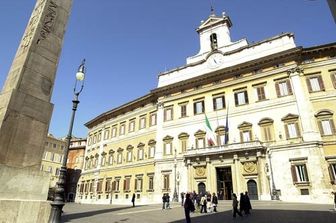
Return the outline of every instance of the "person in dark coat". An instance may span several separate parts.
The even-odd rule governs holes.
[[[252,208],[249,196],[248,197],[248,193],[246,190],[245,195],[246,208],[245,213],[246,215],[250,214],[250,211]]]
[[[240,199],[239,203],[240,205],[240,209],[239,207],[240,212],[243,212],[243,210],[246,215],[246,201],[244,193],[240,193]]]
[[[217,212],[218,198],[214,192],[212,197],[213,211],[216,212]]]
[[[181,206],[183,206],[184,202],[185,194],[183,191],[181,194]]]
[[[165,209],[166,209],[166,194],[164,193],[162,197],[163,207],[162,205],[162,210]]]
[[[195,211],[195,207],[190,197],[190,194],[188,193],[187,192],[184,204],[185,215],[186,219],[186,223],[191,223],[190,212],[191,212]]]
[[[134,208],[135,206],[135,194],[134,192],[131,200],[131,201],[133,205]]]
[[[237,215],[242,216],[241,212],[238,210],[238,203],[239,203],[237,199],[237,197],[235,193],[233,193],[232,197],[233,201],[232,199],[233,214],[233,217],[236,218],[236,214],[239,214]]]

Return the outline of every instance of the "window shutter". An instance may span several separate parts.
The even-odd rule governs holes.
[[[204,102],[203,100],[201,104],[202,104],[202,113],[206,112],[205,111],[205,107]]]
[[[301,137],[301,135],[299,125],[297,121],[295,124],[296,131],[297,133],[297,137]]]
[[[312,91],[311,83],[310,82],[310,78],[308,77],[307,76],[306,81],[309,93],[313,92]]]
[[[127,183],[126,179],[124,179],[123,190],[126,190],[126,183]]]
[[[336,76],[335,78],[336,72],[332,72],[331,75],[331,77],[334,88],[336,88]]]
[[[324,133],[321,120],[318,120],[318,127],[321,135],[322,135],[323,137]]]
[[[140,183],[140,188],[139,188],[142,192],[143,184],[143,180],[141,178]]]
[[[291,168],[292,179],[294,184],[297,182],[296,167],[295,165],[292,165]]]
[[[318,76],[318,80],[321,90],[324,91],[325,89],[323,81],[322,76]]]
[[[223,108],[226,108],[226,105],[225,96],[222,96],[223,104]]]
[[[336,133],[334,122],[333,119],[330,119],[329,121],[332,131],[333,135],[334,134]]]
[[[216,98],[213,98],[213,109],[216,110],[217,110]]]
[[[334,172],[333,174],[332,164],[329,164],[328,168],[330,179],[332,184],[336,184],[335,179]]]
[[[247,91],[244,91],[245,101],[247,105],[249,103]]]
[[[243,133],[244,132],[240,131],[240,141],[243,142]]]
[[[292,92],[292,89],[291,84],[289,80],[287,80],[286,83],[288,90],[288,94],[290,95],[294,94]]]
[[[304,164],[304,170],[306,178],[306,181],[309,182],[309,180],[307,168],[306,164]]]
[[[280,97],[281,95],[280,94],[279,83],[277,83],[279,82],[275,83],[275,87],[277,96]]]
[[[139,189],[137,187],[137,179],[135,179],[134,190],[135,190]]]
[[[286,139],[289,139],[289,133],[288,128],[288,124],[285,124],[285,131]]]
[[[237,93],[234,93],[235,104],[236,106],[239,105],[238,101],[238,97]]]
[[[196,107],[196,103],[195,101],[193,105],[194,109],[194,114],[196,114],[196,110],[197,112]]]
[[[250,141],[254,141],[252,139],[252,130],[249,130],[249,133]]]

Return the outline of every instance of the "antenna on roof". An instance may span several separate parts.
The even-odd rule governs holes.
[[[210,16],[215,16],[215,13],[212,1],[210,0],[209,0],[211,8],[211,11]]]

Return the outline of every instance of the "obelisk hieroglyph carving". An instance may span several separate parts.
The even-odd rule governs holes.
[[[0,164],[11,167],[31,167],[35,169],[40,168],[41,159],[43,154],[44,143],[47,133],[51,117],[53,106],[50,101],[64,36],[65,31],[72,3],[72,0],[37,0],[36,4],[25,31],[9,72],[0,96]]]

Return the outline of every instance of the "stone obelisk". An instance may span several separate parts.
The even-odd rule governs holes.
[[[72,0],[37,0],[36,4],[29,21],[17,51],[0,96],[0,218],[0,222],[43,222],[48,220],[50,209],[49,205],[46,201],[49,183],[49,176],[39,171],[45,143],[51,117],[53,106],[50,102],[65,31],[71,8]]]

